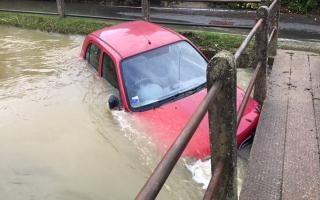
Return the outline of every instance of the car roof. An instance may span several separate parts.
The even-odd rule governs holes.
[[[130,22],[123,23],[109,27],[96,31],[92,33],[110,46],[119,53],[122,58],[129,57],[140,53],[146,51],[157,48],[161,46],[179,41],[186,39],[179,34],[163,27],[148,22],[142,21],[134,21]]]

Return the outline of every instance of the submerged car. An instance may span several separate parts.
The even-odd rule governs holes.
[[[81,57],[87,60],[90,65],[97,71],[99,77],[105,79],[118,91],[118,95],[109,99],[109,106],[112,108],[120,106],[126,111],[137,117],[148,128],[148,132],[154,141],[161,149],[171,145],[207,93],[206,86],[206,72],[208,60],[187,38],[169,29],[150,23],[142,21],[135,21],[120,24],[102,29],[87,35],[82,46]],[[200,125],[183,154],[183,155],[200,159],[210,155],[208,115],[202,121]],[[238,147],[251,137],[256,127],[259,116],[259,105],[255,100],[250,99],[237,132],[237,141]],[[237,110],[245,94],[241,89],[237,87]]]

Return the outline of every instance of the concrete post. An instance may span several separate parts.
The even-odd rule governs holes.
[[[261,6],[268,6],[268,0],[261,0]]]
[[[61,17],[65,17],[65,5],[64,0],[56,0],[57,4],[57,9],[60,16]]]
[[[269,45],[269,51],[268,60],[268,64],[273,64],[274,57],[276,56],[277,52],[278,35],[279,25],[280,9],[281,1],[279,0],[277,4],[274,9],[274,13],[271,13],[272,17],[271,21],[271,25],[270,29],[276,28],[276,31],[274,36]]]
[[[141,0],[142,14],[143,20],[148,21],[150,21],[150,0]]]
[[[266,90],[267,92],[266,83],[266,74],[267,76],[266,69],[267,62],[268,42],[268,7],[264,6],[261,6],[257,11],[257,20],[262,19],[263,19],[263,23],[262,24],[258,30],[255,37],[255,54],[254,69],[260,61],[262,65],[258,74],[254,90],[254,97],[258,102],[262,104],[266,96]]]
[[[212,173],[219,161],[224,161],[224,169],[221,176],[219,189],[214,195],[214,199],[221,200],[233,200],[237,199],[237,193],[236,168],[237,164],[236,133],[236,69],[234,57],[230,52],[222,51],[215,55],[209,63],[207,71],[207,86],[209,90],[216,81],[221,80],[223,85],[215,100],[211,104],[208,109],[210,134],[211,152],[211,159]]]

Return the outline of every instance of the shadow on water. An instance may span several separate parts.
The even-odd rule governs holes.
[[[106,82],[97,78],[96,73],[79,58],[83,36],[64,35],[12,28],[2,26],[0,30],[0,107],[0,175],[0,192],[3,199],[97,199],[132,199],[137,193],[161,157],[155,150],[154,145],[143,131],[138,129],[131,115],[122,111],[109,111],[106,106],[107,98],[111,88]],[[186,159],[181,159],[160,194],[159,199],[200,199],[203,195],[202,182],[210,178],[210,166],[201,166],[196,162]],[[242,72],[244,79],[244,86],[251,72]],[[239,169],[243,170],[245,165],[240,161]],[[198,169],[203,170],[203,174],[197,174]]]

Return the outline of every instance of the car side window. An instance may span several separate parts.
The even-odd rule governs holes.
[[[96,70],[97,71],[98,71],[99,61],[100,52],[101,52],[100,48],[93,44],[90,44],[87,49],[86,54],[86,59],[90,65],[91,64]]]
[[[116,73],[115,66],[112,60],[109,56],[109,55],[104,53],[103,56],[102,74],[102,77],[106,79],[112,86],[118,89],[118,82]]]

